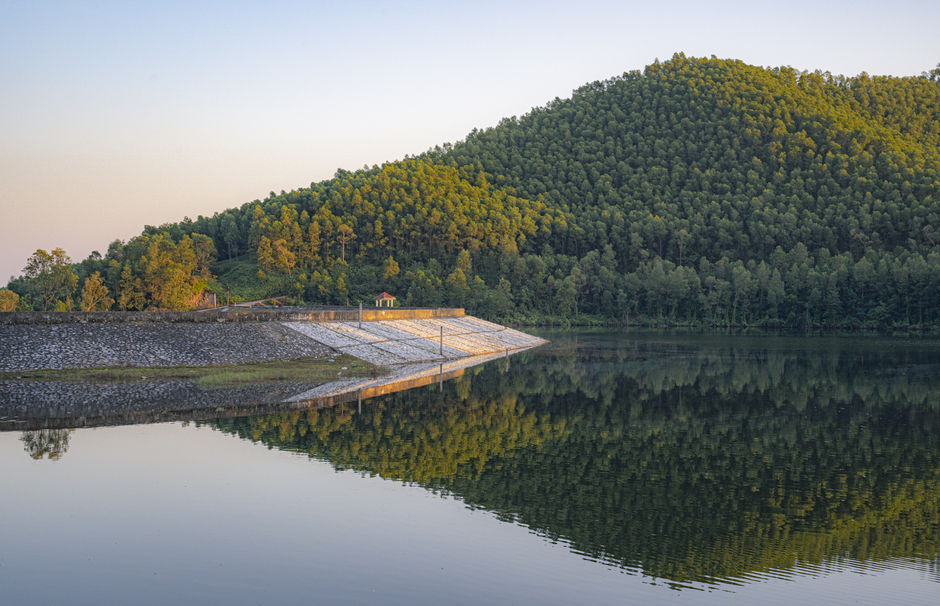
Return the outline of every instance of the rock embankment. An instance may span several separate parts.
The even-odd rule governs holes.
[[[24,371],[45,369],[88,368],[115,366],[208,366],[290,360],[302,357],[321,357],[333,354],[332,349],[294,330],[288,329],[276,322],[265,323],[175,324],[144,323],[140,324],[65,324],[0,326],[0,371]]]

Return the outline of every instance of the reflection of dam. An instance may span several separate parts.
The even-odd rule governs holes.
[[[336,402],[347,402],[358,398],[360,393],[363,399],[423,386],[455,378],[463,374],[463,370],[495,359],[504,358],[508,360],[508,353],[492,354],[468,357],[444,363],[431,362],[427,363],[405,365],[393,368],[390,374],[379,378],[357,378],[327,383],[290,398],[289,401],[316,401],[326,398],[345,398]]]
[[[0,382],[0,431],[20,431],[187,421],[249,416],[327,407],[437,383],[460,377],[465,369],[496,359],[508,359],[510,351],[505,353],[467,357],[445,363],[425,363],[394,366],[386,376],[335,381],[310,388],[310,384],[260,385],[222,389],[203,388],[191,381],[174,381],[108,384],[85,382]],[[4,393],[9,389],[17,389],[15,394]]]

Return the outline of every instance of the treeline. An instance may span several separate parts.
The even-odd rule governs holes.
[[[219,295],[237,298],[289,295],[302,302],[336,304],[367,302],[383,290],[397,295],[400,304],[420,306],[452,305],[489,318],[519,322],[605,322],[867,327],[940,325],[940,163],[940,83],[934,74],[910,78],[838,76],[749,66],[741,62],[681,56],[581,88],[542,107],[416,157],[353,172],[339,170],[333,179],[194,220],[145,229],[143,236],[181,245],[184,238],[208,237],[219,255],[207,284]],[[124,267],[124,244],[117,241],[102,259],[101,275],[115,261]],[[124,282],[113,276],[108,283],[118,308]],[[144,309],[173,300],[151,296]],[[142,274],[140,290],[153,289]]]
[[[37,250],[30,258],[22,276],[9,282],[8,289],[0,290],[0,311],[31,310],[45,311],[174,310],[188,310],[198,306],[214,279],[209,266],[217,259],[213,239],[201,234],[183,235],[176,240],[165,231],[138,236],[125,243],[114,241],[103,258],[97,251],[80,263],[74,265],[63,249],[51,251]]]

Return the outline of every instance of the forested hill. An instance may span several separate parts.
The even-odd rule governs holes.
[[[80,279],[98,270],[118,302],[130,308],[168,307],[154,260],[164,250],[182,260],[200,233],[212,239],[218,258],[208,282],[221,295],[289,294],[311,303],[367,302],[384,289],[411,305],[457,305],[489,318],[520,321],[599,320],[767,325],[894,326],[940,325],[940,66],[922,77],[848,77],[750,66],[740,62],[675,56],[671,60],[577,89],[571,99],[559,100],[415,157],[351,173],[340,170],[333,179],[207,217],[146,230],[139,239],[112,245],[105,257],[87,259],[77,270]],[[179,262],[191,288],[207,278],[204,264]],[[10,286],[28,296],[26,281]]]
[[[678,263],[719,258],[768,260],[778,245],[787,250],[802,241],[810,250],[853,251],[858,256],[867,245],[885,251],[925,240],[932,245],[937,238],[924,236],[937,228],[940,179],[940,83],[923,78],[846,78],[800,73],[788,68],[769,70],[730,61],[688,59],[678,55],[671,61],[580,88],[570,100],[553,102],[520,118],[504,120],[497,128],[476,132],[443,156],[464,165],[479,162],[502,185],[511,185],[522,197],[544,196],[551,203],[572,210],[581,229],[571,232],[569,251],[582,254],[612,243],[620,258],[635,258],[640,249]]]

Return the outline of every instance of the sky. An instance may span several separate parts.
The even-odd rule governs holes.
[[[129,240],[145,228],[217,212],[331,178],[339,168],[351,171],[420,153],[440,144],[462,140],[473,129],[494,126],[504,117],[520,116],[589,82],[610,78],[682,52],[689,56],[739,59],[752,65],[828,71],[834,74],[914,76],[940,63],[940,43],[936,34],[940,5],[936,0],[743,2],[737,0],[650,2],[583,0],[579,2],[527,1],[251,1],[112,2],[4,0],[0,32],[0,285],[20,273],[35,250],[63,248],[76,263],[116,239]]]

